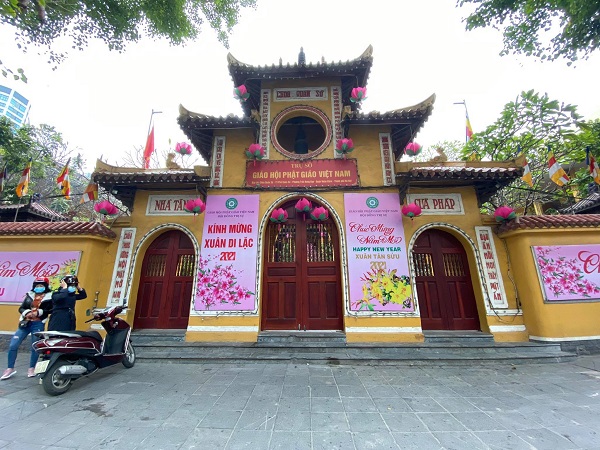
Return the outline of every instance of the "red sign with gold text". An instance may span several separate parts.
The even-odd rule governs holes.
[[[264,188],[328,187],[335,186],[359,186],[359,180],[356,159],[316,159],[307,161],[248,161],[246,169],[246,186]]]

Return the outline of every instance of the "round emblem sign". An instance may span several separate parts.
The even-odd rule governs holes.
[[[379,204],[379,202],[377,198],[375,197],[368,197],[366,201],[366,205],[370,208],[376,208]]]
[[[230,198],[226,200],[226,204],[225,204],[227,209],[231,210],[235,209],[238,205],[238,203],[237,199],[233,198]]]

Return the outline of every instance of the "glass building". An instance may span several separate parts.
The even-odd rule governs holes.
[[[0,114],[7,117],[17,126],[21,126],[27,122],[30,106],[30,101],[16,91],[6,86],[0,85]]]

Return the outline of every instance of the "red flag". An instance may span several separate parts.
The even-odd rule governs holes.
[[[150,165],[150,159],[152,154],[154,150],[154,126],[152,126],[151,130],[148,136],[143,156],[144,158],[144,169],[148,169]]]

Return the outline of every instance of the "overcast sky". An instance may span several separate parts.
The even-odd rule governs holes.
[[[600,118],[600,96],[596,92],[600,67],[600,54],[569,68],[564,61],[541,63],[525,57],[498,56],[502,46],[502,33],[493,29],[465,32],[462,20],[468,11],[456,8],[452,0],[387,1],[259,0],[257,10],[245,10],[230,39],[230,49],[223,48],[207,25],[198,41],[183,47],[171,47],[165,42],[146,41],[128,47],[124,53],[108,52],[100,42],[95,42],[82,52],[74,52],[54,71],[34,50],[26,56],[13,49],[12,35],[0,29],[1,59],[11,67],[24,67],[29,79],[27,84],[0,81],[17,89],[32,102],[30,119],[33,124],[47,123],[56,127],[73,148],[83,152],[91,171],[98,157],[111,164],[121,164],[123,153],[144,147],[152,109],[163,113],[154,116],[157,149],[173,148],[177,142],[187,140],[176,123],[179,103],[194,112],[212,115],[242,114],[241,106],[233,97],[233,83],[228,72],[226,55],[229,51],[240,61],[253,65],[272,65],[279,61],[295,63],[302,45],[308,62],[338,62],[356,58],[372,44],[374,61],[368,84],[368,96],[361,111],[387,111],[417,104],[434,93],[437,97],[432,114],[415,140],[427,147],[444,140],[464,140],[465,112],[463,106],[453,104],[465,99],[474,131],[479,132],[496,120],[505,104],[515,99],[521,91],[531,89],[549,94],[550,98],[577,105],[585,119]]]

